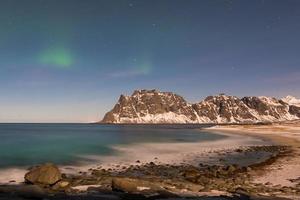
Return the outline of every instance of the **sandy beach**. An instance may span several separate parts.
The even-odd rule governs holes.
[[[277,144],[282,145],[286,145],[292,147],[292,152],[289,156],[283,157],[279,159],[275,162],[270,165],[265,167],[253,174],[253,178],[254,182],[263,184],[287,186],[295,186],[300,183],[300,120],[295,120],[297,121],[275,123],[267,125],[221,125],[207,128],[208,131],[217,132],[225,132],[233,134],[254,136],[262,138],[266,140],[272,141]],[[299,196],[295,196],[294,199],[299,199]]]

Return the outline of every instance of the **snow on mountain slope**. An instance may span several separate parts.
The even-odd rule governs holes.
[[[184,98],[176,94],[169,92],[161,92],[157,90],[137,90],[130,96],[121,95],[117,103],[111,111],[106,114],[101,122],[104,123],[243,123],[266,122],[272,122],[299,119],[300,117],[300,107],[291,105],[285,101],[269,97],[247,97],[239,98],[234,96],[230,96],[222,94],[214,96],[209,96],[199,103],[191,104],[187,103]],[[292,98],[290,98],[294,102],[296,101]]]
[[[127,96],[121,95],[118,102],[113,109],[104,116],[103,122],[108,123],[197,123],[199,122],[196,114],[191,105],[186,102],[181,96],[168,92],[162,92],[155,90],[136,90],[131,96]]]
[[[287,96],[284,98],[282,98],[282,102],[283,101],[288,104],[291,105],[297,106],[300,107],[300,99],[297,99],[296,97],[288,95],[289,96]]]

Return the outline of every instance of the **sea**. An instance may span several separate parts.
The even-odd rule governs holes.
[[[127,146],[148,143],[160,143],[164,144],[205,142],[222,140],[229,136],[220,134],[211,133],[200,129],[208,125],[116,125],[94,124],[63,124],[59,123],[55,124],[43,123],[38,124],[22,123],[2,123],[0,126],[0,169],[15,167],[26,167],[48,162],[54,163],[58,165],[74,165],[83,161],[88,162],[89,156],[97,156],[102,157],[120,154],[114,146]]]

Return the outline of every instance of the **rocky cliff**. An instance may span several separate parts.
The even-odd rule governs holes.
[[[169,92],[162,92],[155,90],[137,90],[130,96],[121,95],[117,103],[112,110],[107,113],[101,122],[104,123],[245,123],[268,122],[282,121],[298,119],[300,118],[300,105],[296,104],[298,100],[295,98],[288,97],[283,99],[282,100],[270,97],[247,97],[239,98],[235,96],[230,96],[223,94],[208,97],[198,103],[192,104],[188,103],[184,98],[176,94]],[[288,102],[291,98],[293,103]]]

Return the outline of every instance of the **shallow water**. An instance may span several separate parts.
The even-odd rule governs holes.
[[[185,143],[202,142],[223,140],[229,136],[210,133],[189,127],[185,126],[171,126],[167,125],[163,126],[135,125],[137,126],[111,125],[83,124],[0,124],[0,168],[29,166],[41,163],[52,162],[61,165],[75,164],[88,158],[89,155],[96,155],[101,156],[114,155],[118,154],[117,150],[112,146],[123,145],[127,145],[143,143]]]

